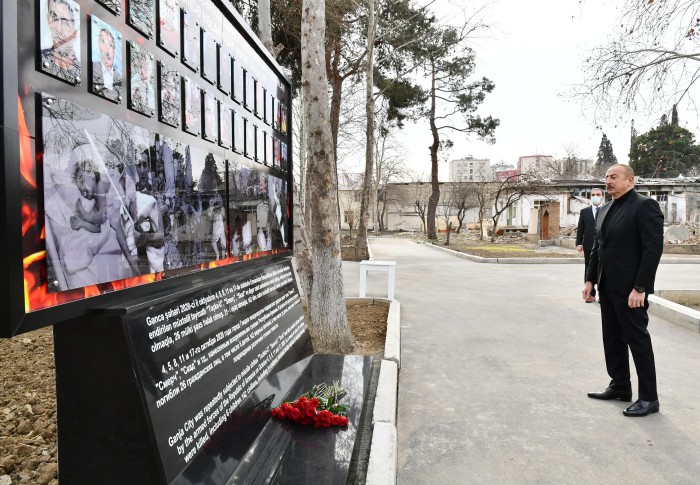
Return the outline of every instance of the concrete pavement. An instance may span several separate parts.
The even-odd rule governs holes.
[[[396,298],[401,302],[401,363],[398,402],[398,484],[587,483],[698,483],[700,466],[700,335],[653,316],[649,327],[656,353],[661,413],[644,418],[629,418],[621,415],[626,403],[594,401],[586,397],[586,391],[603,389],[607,383],[600,332],[599,306],[581,301],[583,265],[531,264],[510,265],[480,264],[403,239],[387,237],[370,240],[375,260],[397,260]],[[656,283],[659,289],[700,289],[698,266],[690,264],[661,264]],[[358,296],[359,263],[343,263],[346,296]],[[386,275],[373,273],[368,282],[368,296],[386,297]]]

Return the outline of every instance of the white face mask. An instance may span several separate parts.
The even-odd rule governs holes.
[[[595,195],[597,196],[592,196],[591,200],[593,204],[597,206],[601,204],[602,200],[601,196],[599,196]]]

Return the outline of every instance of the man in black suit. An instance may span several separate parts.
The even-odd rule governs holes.
[[[604,199],[602,190],[594,187],[591,191],[591,201],[592,205],[581,210],[578,225],[576,243],[577,252],[584,252],[584,282],[589,265],[591,249],[592,249],[595,236],[595,223],[599,209]],[[595,302],[596,291],[594,287],[589,298],[585,300],[586,303]]]
[[[632,396],[628,350],[632,353],[638,377],[638,400],[622,413],[627,416],[645,416],[659,411],[654,356],[650,335],[647,330],[648,322],[648,294],[653,293],[655,276],[663,248],[663,215],[656,200],[638,194],[634,189],[634,173],[630,166],[616,163],[606,171],[606,189],[614,200],[602,207],[596,223],[596,237],[591,253],[590,262],[582,295],[585,300],[591,296],[593,285],[597,281],[600,297],[604,350],[607,370],[612,380],[604,391],[588,393],[589,398],[609,400],[616,399],[629,402]]]
[[[98,44],[100,56],[100,60],[92,63],[92,87],[95,92],[114,101],[118,101],[121,95],[122,81],[121,73],[116,67],[116,47],[114,35],[110,30],[104,28],[99,31],[98,38]]]

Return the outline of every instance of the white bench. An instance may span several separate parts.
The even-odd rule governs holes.
[[[360,262],[360,278],[359,297],[366,297],[367,281],[367,271],[380,271],[388,273],[388,300],[394,300],[395,282],[395,275],[396,261],[383,261],[365,260]]]

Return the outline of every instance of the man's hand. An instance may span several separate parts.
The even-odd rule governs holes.
[[[581,251],[582,253],[584,249],[582,245],[578,245],[577,244],[576,249],[580,254]]]
[[[644,307],[645,293],[639,293],[633,288],[628,298],[628,304],[629,308],[639,308]]]
[[[589,281],[586,281],[584,287],[582,291],[582,296],[584,300],[588,300],[591,296],[591,295],[593,288],[593,283]]]

